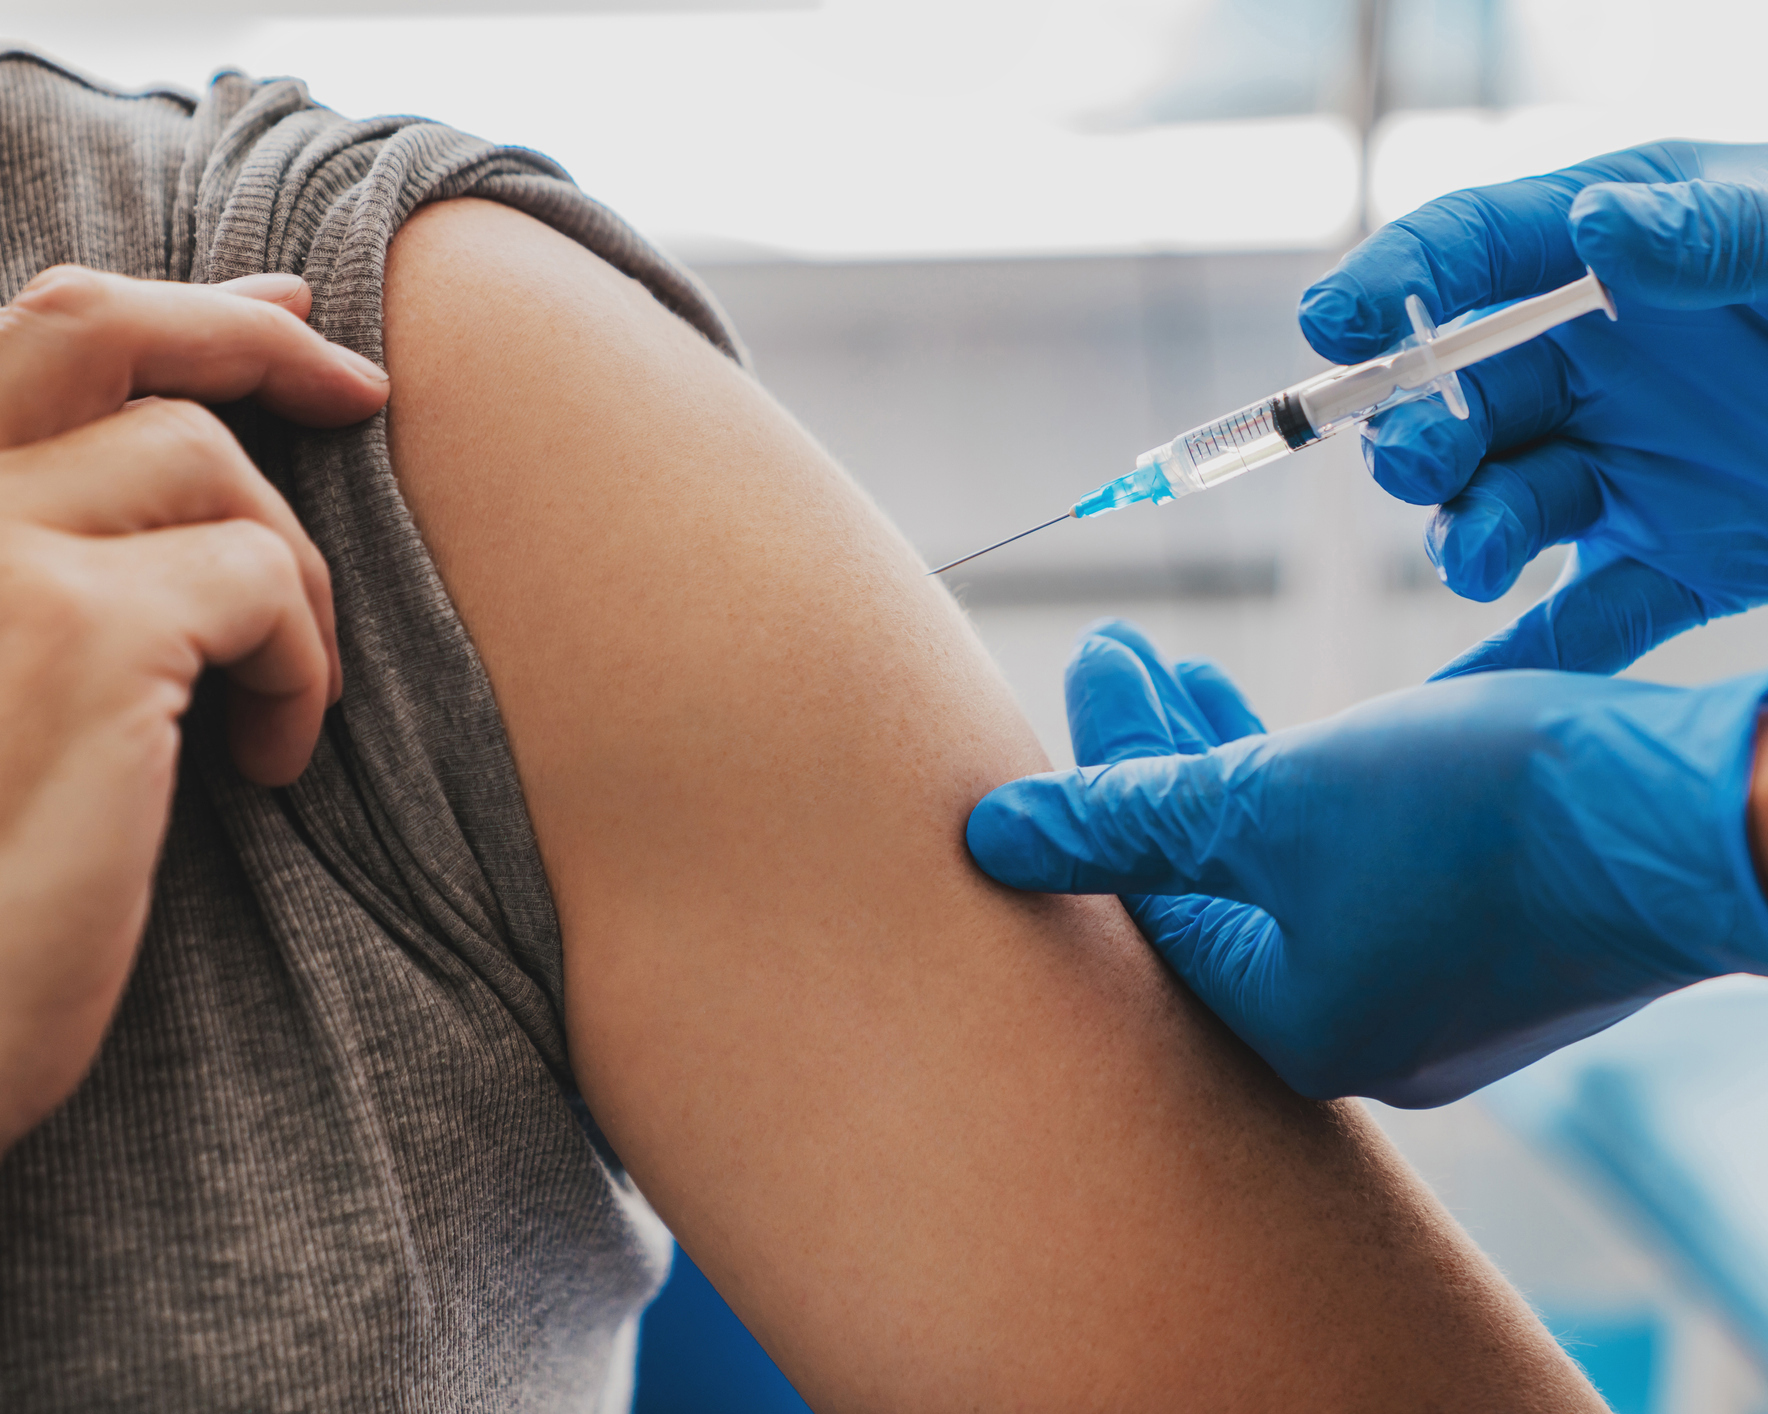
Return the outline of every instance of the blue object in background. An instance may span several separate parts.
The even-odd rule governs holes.
[[[1686,991],[1652,1005],[1625,1024],[1546,1059],[1488,1089],[1484,1100],[1507,1124],[1593,1183],[1648,1242],[1677,1265],[1693,1290],[1707,1300],[1760,1361],[1768,1362],[1768,1008],[1768,989],[1753,979],[1735,978]]]
[[[1579,1363],[1615,1414],[1658,1414],[1657,1379],[1667,1343],[1661,1322],[1647,1313],[1632,1319],[1617,1319],[1611,1316],[1589,1319],[1548,1311],[1542,1317],[1565,1350]]]
[[[642,1318],[633,1414],[810,1414],[810,1409],[684,1251],[677,1247],[669,1280]]]

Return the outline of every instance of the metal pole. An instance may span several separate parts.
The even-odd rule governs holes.
[[[1385,37],[1389,0],[1358,0],[1355,54],[1356,73],[1351,95],[1352,119],[1359,134],[1359,156],[1356,212],[1358,240],[1373,230],[1370,182],[1373,134],[1388,105],[1384,79]]]

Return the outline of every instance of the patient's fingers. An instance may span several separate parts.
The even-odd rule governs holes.
[[[93,607],[114,627],[126,649],[144,659],[143,670],[174,687],[188,687],[206,663],[223,666],[231,679],[228,738],[242,774],[261,785],[286,785],[300,775],[316,742],[326,705],[330,674],[322,633],[309,605],[294,556],[284,539],[256,521],[236,519],[83,542],[98,594]]]
[[[39,274],[0,315],[0,447],[30,442],[107,415],[134,397],[160,393],[219,403],[253,395],[273,412],[313,425],[338,426],[361,420],[386,402],[387,380],[369,360],[323,339],[287,309],[261,297],[276,293],[270,276],[245,287],[245,297],[221,288],[138,280],[72,266],[59,266]],[[284,302],[302,303],[291,287]]]
[[[227,429],[212,413],[190,402],[154,399],[55,437],[0,453],[0,515],[83,535],[115,536],[183,524],[241,519],[254,521],[276,534],[285,544],[299,570],[303,590],[322,635],[328,662],[329,700],[335,700],[342,686],[334,634],[334,613],[328,567],[285,501],[258,471]]]
[[[254,299],[284,309],[305,323],[312,311],[312,289],[301,277],[286,273],[263,272],[235,278],[210,287],[234,295]]]

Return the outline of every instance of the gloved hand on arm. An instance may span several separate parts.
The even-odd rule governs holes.
[[[1598,157],[1562,171],[1443,197],[1374,233],[1303,296],[1301,329],[1317,352],[1339,363],[1371,358],[1408,333],[1404,298],[1415,291],[1436,321],[1550,290],[1593,268],[1613,294],[1621,319],[1588,316],[1460,373],[1472,416],[1460,422],[1435,398],[1393,409],[1365,437],[1364,452],[1377,482],[1403,501],[1441,507],[1427,532],[1427,549],[1448,586],[1466,597],[1489,601],[1509,589],[1526,563],[1548,545],[1575,541],[1575,555],[1552,594],[1515,623],[1450,664],[1439,676],[1502,666],[1615,672],[1664,639],[1713,618],[1768,601],[1768,147],[1664,142]]]
[[[1229,680],[1210,664],[1168,664],[1133,625],[1109,621],[1085,636],[1068,670],[1068,710],[1078,768],[1002,785],[977,806],[967,828],[972,855],[996,880],[1028,891],[1123,894],[1140,927],[1197,995],[1300,1092],[1322,1098],[1356,1093],[1413,1108],[1450,1102],[1693,981],[1734,971],[1768,972],[1768,915],[1752,863],[1746,820],[1757,721],[1768,673],[1694,690],[1550,671],[1480,674],[1391,694],[1316,724],[1267,734]]]

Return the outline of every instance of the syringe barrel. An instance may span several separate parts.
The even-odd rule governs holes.
[[[1169,443],[1143,455],[1139,465],[1153,462],[1161,467],[1178,495],[1205,490],[1284,456],[1318,439],[1304,412],[1293,388],[1250,404],[1223,417],[1183,433]]]

